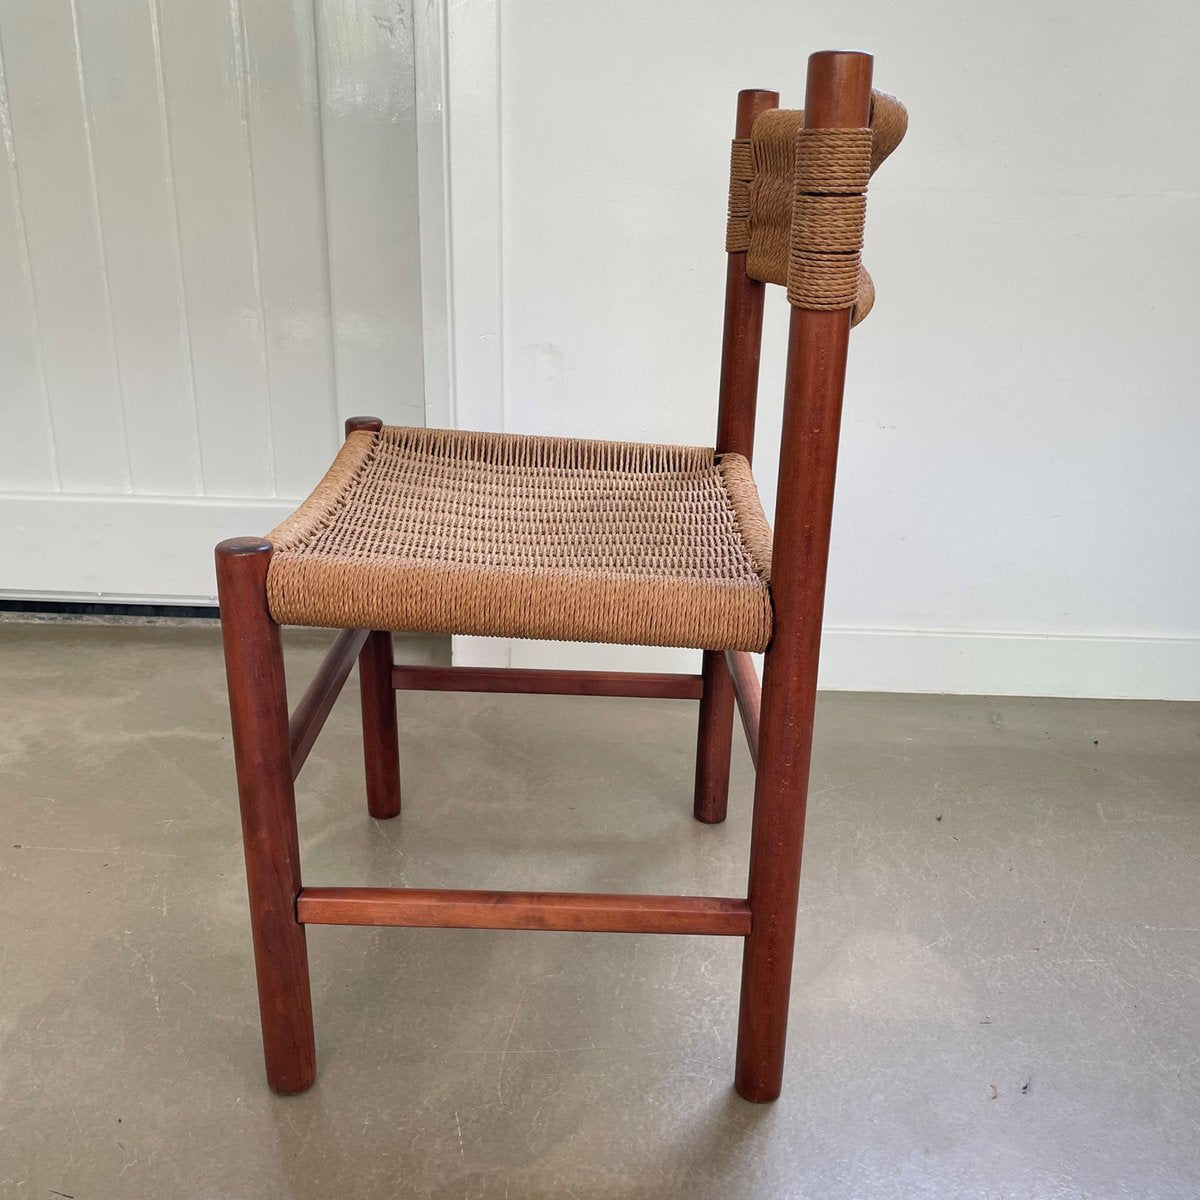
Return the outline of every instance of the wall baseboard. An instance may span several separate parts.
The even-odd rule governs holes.
[[[1200,700],[1200,639],[845,628],[827,626],[823,640],[820,686],[826,690],[1180,700]],[[699,652],[476,638],[455,638],[454,661],[474,665],[613,670],[697,671]]]
[[[828,628],[823,641],[821,686],[835,690],[1182,700],[1200,700],[1200,639],[1174,638]]]

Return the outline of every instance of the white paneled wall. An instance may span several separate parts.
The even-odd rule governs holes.
[[[369,411],[398,423],[424,423],[412,0],[0,0],[0,498],[0,593],[200,598],[211,594],[211,545],[222,536],[264,531],[316,482],[336,449],[344,416]]]
[[[495,97],[489,139],[476,145],[475,178],[501,177],[498,192],[482,190],[497,233],[474,251],[474,278],[499,279],[500,301],[490,319],[502,384],[491,404],[491,426],[514,432],[703,443],[714,435],[724,268],[722,244],[734,97],[740,87],[780,88],[785,106],[801,104],[806,54],[845,45],[875,52],[877,82],[909,104],[910,136],[871,185],[865,251],[880,300],[853,338],[829,576],[823,680],[831,688],[1200,697],[1200,474],[1195,467],[1200,435],[1200,238],[1199,112],[1193,83],[1200,5],[1178,0],[1143,6],[1110,0],[1021,0],[1005,5],[828,0],[689,0],[688,5],[505,0],[498,13],[490,72],[477,53],[472,79]],[[775,288],[768,302],[755,472],[773,512],[787,307]],[[687,668],[695,654],[516,643],[463,648],[488,660],[527,666]],[[488,345],[476,311],[470,349]],[[457,270],[469,268],[455,228]]]

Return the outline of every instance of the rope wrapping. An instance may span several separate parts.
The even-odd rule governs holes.
[[[746,272],[753,279],[786,286],[789,300],[795,306],[816,309],[854,308],[852,324],[860,322],[874,305],[874,284],[860,261],[865,213],[865,193],[870,176],[901,142],[907,127],[907,112],[895,96],[873,91],[870,128],[805,130],[802,110],[767,110],[755,120],[750,138],[733,140],[726,251],[746,253]]]
[[[750,185],[754,177],[754,166],[750,139],[733,139],[731,147],[730,189],[729,196],[726,241],[726,252],[740,252],[748,250],[749,244]]]
[[[857,297],[865,215],[865,192],[870,175],[871,153],[871,129],[801,129],[797,134],[787,297],[793,306],[816,310],[835,310],[853,307]]]

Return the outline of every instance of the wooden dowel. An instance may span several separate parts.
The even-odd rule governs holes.
[[[702,660],[702,694],[698,710],[695,779],[693,799],[693,814],[696,820],[706,824],[717,824],[726,820],[732,744],[734,695],[724,653],[719,651],[705,651]]]
[[[801,861],[836,464],[851,309],[816,311],[795,307],[791,311],[771,580],[775,625],[764,663],[758,764],[751,836],[749,898],[754,919],[744,952],[735,1088],[745,1099],[761,1102],[777,1098],[782,1084]],[[805,128],[861,128],[868,124],[872,67],[870,55],[838,51],[813,54],[809,60],[805,108]]]
[[[765,284],[746,274],[746,251],[728,253],[716,447],[719,452],[736,452],[751,460],[753,453],[765,290]],[[764,89],[750,89],[739,92],[735,128],[736,138],[749,138],[757,116],[779,105],[779,93]]]
[[[393,669],[393,686],[399,690],[426,690],[679,699],[700,699],[702,692],[702,680],[699,674],[607,672],[460,667],[437,667],[400,665]]]
[[[736,452],[750,461],[753,455],[765,292],[765,284],[747,275],[745,250],[727,254],[727,266],[718,415],[715,446],[718,453]],[[719,650],[704,653],[702,668],[704,688],[698,716],[696,766],[693,812],[697,820],[711,825],[725,820],[727,812],[734,697],[723,654]],[[780,103],[777,91],[749,88],[738,93],[735,138],[749,138],[757,118]]]
[[[269,614],[265,586],[273,546],[260,538],[234,538],[216,547],[216,568],[252,930],[266,1068],[270,1087],[284,1095],[307,1089],[315,1078],[315,1048],[305,932],[295,916],[295,903],[301,888],[298,834],[289,754],[286,686],[279,627]]]
[[[376,819],[390,819],[400,815],[401,799],[396,695],[392,685],[392,672],[394,668],[392,632],[388,631],[372,631],[366,639],[359,656],[359,669],[366,786],[369,814]]]
[[[522,892],[355,887],[302,888],[296,907],[301,924],[317,924],[605,932],[696,934],[746,936],[751,928],[748,903],[743,899],[689,896]]]
[[[289,720],[289,739],[292,779],[297,777],[357,659],[359,653],[367,637],[366,630],[344,630],[338,636]]]
[[[759,731],[761,700],[761,687],[750,653],[738,651],[726,651],[726,660],[733,683],[737,705],[752,761],[756,768],[758,763]]]
[[[383,427],[383,422],[381,418],[370,416],[354,416],[346,419],[344,423],[344,433],[347,438],[351,433],[360,431],[371,432],[379,432]]]

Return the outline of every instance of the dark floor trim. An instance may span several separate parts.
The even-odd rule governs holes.
[[[219,617],[219,608],[215,605],[210,606],[91,602],[73,601],[51,601],[12,599],[0,599],[0,613],[9,612],[37,614],[90,615],[107,616],[215,619]]]

